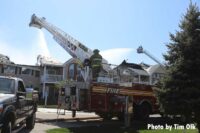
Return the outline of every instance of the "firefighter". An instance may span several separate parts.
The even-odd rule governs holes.
[[[96,48],[93,52],[93,54],[90,58],[90,60],[92,71],[93,80],[97,80],[98,75],[102,68],[102,57],[99,53],[99,50],[97,49]]]

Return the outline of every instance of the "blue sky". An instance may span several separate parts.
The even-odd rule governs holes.
[[[98,48],[102,53],[105,59],[106,57],[110,63],[119,64],[123,59],[127,59],[130,62],[138,63],[143,62],[150,64],[157,64],[146,56],[136,53],[137,46],[141,45],[153,55],[161,61],[164,61],[162,55],[167,50],[165,46],[169,41],[169,33],[175,33],[176,30],[179,30],[178,25],[189,4],[190,0],[41,0],[3,0],[0,5],[0,15],[1,19],[0,24],[0,53],[3,54],[8,55],[13,62],[21,64],[35,64],[37,55],[40,54],[50,56],[62,62],[67,61],[71,56],[53,40],[52,35],[43,29],[42,32],[40,30],[28,26],[32,14],[34,13],[40,17],[45,17],[47,21],[53,24],[72,36],[87,46],[92,49]],[[199,6],[200,6],[200,0],[192,0]]]

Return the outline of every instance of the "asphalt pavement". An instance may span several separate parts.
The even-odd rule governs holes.
[[[46,133],[45,131],[49,129],[64,127],[72,127],[83,126],[87,126],[89,125],[85,123],[86,121],[95,120],[99,121],[100,117],[94,113],[86,113],[81,111],[77,111],[75,119],[74,117],[73,119],[72,115],[71,111],[61,110],[46,108],[38,108],[38,110],[36,113],[36,123],[34,129],[30,131],[25,129],[25,127],[18,133]]]
[[[46,133],[46,130],[56,128],[64,128],[83,127],[91,127],[89,126],[96,127],[101,126],[103,125],[123,127],[124,125],[124,123],[117,120],[107,121],[103,121],[99,116],[94,113],[88,113],[80,111],[77,111],[75,119],[74,117],[73,119],[72,115],[71,111],[67,111],[54,109],[44,108],[38,108],[38,110],[36,113],[36,124],[33,130],[29,131],[24,128],[18,133]],[[151,115],[152,121],[153,121],[161,116],[157,115]],[[139,125],[135,127],[138,127],[144,124],[141,123],[136,121],[135,120],[134,125]]]

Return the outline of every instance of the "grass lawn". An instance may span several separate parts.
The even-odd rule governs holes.
[[[71,133],[69,129],[65,128],[55,128],[57,129],[52,129],[45,131],[48,133]]]
[[[47,133],[199,133],[198,132],[197,130],[185,130],[186,131],[184,132],[184,130],[172,130],[173,131],[165,130],[139,130],[137,131],[133,129],[129,129],[115,128],[107,128],[105,129],[104,127],[100,128],[99,126],[99,128],[95,127],[96,128],[92,127],[83,127],[79,128],[69,128],[71,129],[65,128],[59,128],[48,130],[47,129]]]

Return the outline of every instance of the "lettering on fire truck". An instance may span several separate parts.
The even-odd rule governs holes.
[[[119,89],[113,88],[107,88],[106,93],[110,93],[119,94]]]

